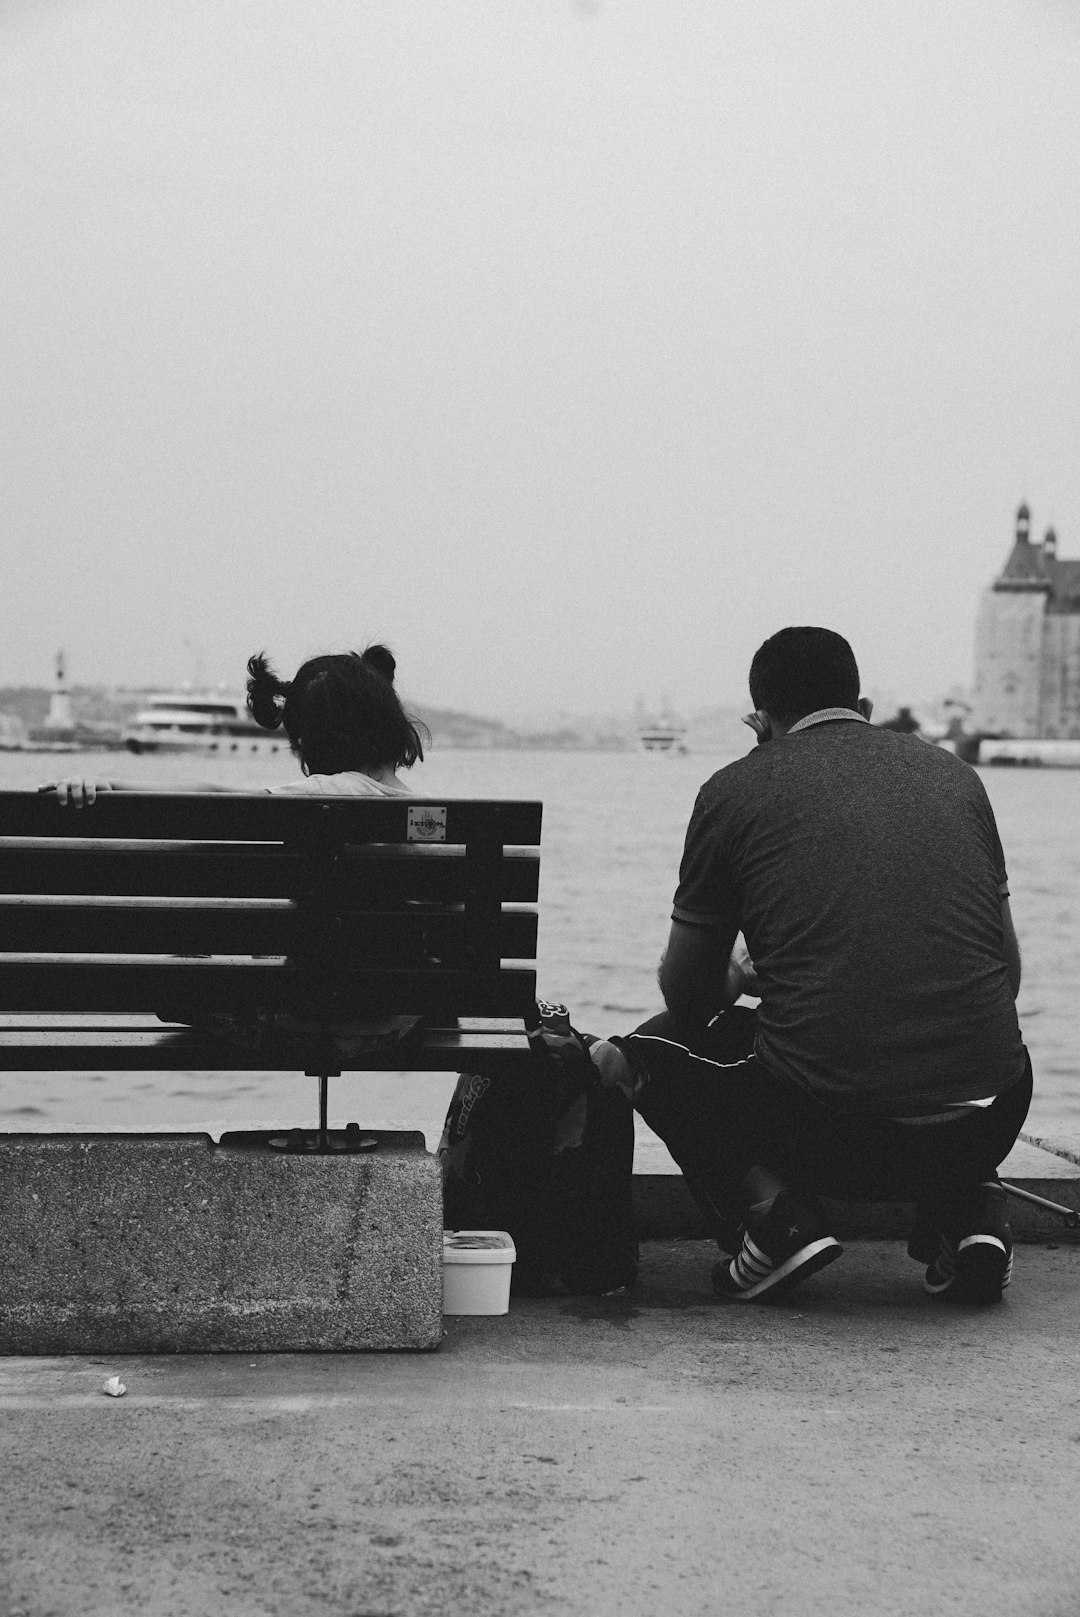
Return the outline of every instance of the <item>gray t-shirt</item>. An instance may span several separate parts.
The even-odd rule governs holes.
[[[1004,860],[992,810],[977,772],[947,752],[912,737],[872,727],[852,714],[788,733],[720,770],[701,789],[689,825],[673,914],[679,921],[743,932],[757,972],[761,1002],[756,1054],[773,1071],[796,1082],[834,1109],[894,1116],[923,1114],[1007,1089],[1023,1072],[1023,1049],[1005,964],[1001,900],[1008,892]]]

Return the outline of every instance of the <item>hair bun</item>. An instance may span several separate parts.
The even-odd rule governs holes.
[[[375,670],[392,685],[396,668],[396,661],[389,649],[381,644],[377,644],[367,647],[361,656],[361,662]]]
[[[277,729],[282,724],[285,701],[289,693],[289,684],[280,680],[272,670],[264,653],[252,655],[248,662],[247,699],[248,709],[257,724],[264,729]]]

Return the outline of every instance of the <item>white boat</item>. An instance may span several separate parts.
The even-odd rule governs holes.
[[[283,731],[268,731],[258,726],[248,713],[244,697],[218,692],[172,692],[151,696],[121,733],[122,743],[133,752],[199,752],[243,755],[276,753],[289,747]]]
[[[686,729],[672,714],[665,712],[659,719],[640,722],[638,729],[638,745],[641,750],[652,753],[673,753],[684,754],[687,750],[684,744]]]

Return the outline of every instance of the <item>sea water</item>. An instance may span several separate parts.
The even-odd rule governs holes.
[[[600,1034],[627,1032],[661,1007],[654,974],[667,931],[683,835],[698,785],[728,759],[706,755],[438,749],[408,777],[416,794],[539,799],[544,803],[537,990],[545,997],[567,1002],[577,1028]],[[996,812],[1009,870],[1013,911],[1025,963],[1018,1011],[1035,1070],[1035,1097],[1027,1128],[1038,1134],[1080,1136],[1080,771],[989,767],[980,771]],[[314,1079],[279,1073],[72,1073],[0,1074],[0,1131],[210,1129],[310,1124],[317,1108]],[[291,778],[298,767],[287,753],[263,757],[0,753],[0,789],[32,787],[59,774],[82,774],[163,788],[200,781],[253,790]],[[330,1122],[421,1128],[435,1140],[454,1084],[451,1075],[344,1075],[330,1082]]]

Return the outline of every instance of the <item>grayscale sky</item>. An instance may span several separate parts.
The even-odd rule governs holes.
[[[684,710],[744,699],[746,664],[760,639],[787,622],[827,622],[851,637],[867,684],[911,700],[969,679],[976,597],[1006,559],[1017,502],[1029,500],[1037,534],[1052,520],[1064,555],[1080,553],[1080,6],[1068,0],[82,0],[5,0],[0,15],[0,283],[3,589],[0,683],[46,681],[60,645],[76,681],[238,680],[248,652],[265,646],[287,674],[308,654],[384,638],[398,654],[401,689],[420,700],[497,714],[623,711],[664,691]]]

